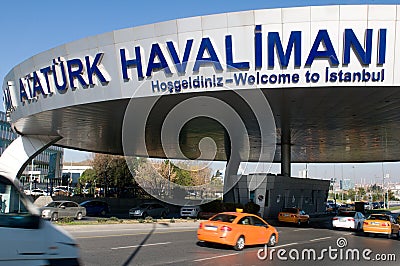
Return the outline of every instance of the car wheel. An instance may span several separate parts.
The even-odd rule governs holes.
[[[301,222],[300,218],[297,222],[297,225],[300,226],[301,226]]]
[[[106,211],[103,209],[100,213],[101,216],[105,216],[106,215]]]
[[[274,247],[276,244],[276,235],[274,234],[272,234],[270,238],[268,244],[267,242],[267,246],[272,247]]]
[[[53,221],[57,221],[58,219],[58,213],[53,213],[51,217],[52,222]]]
[[[387,236],[388,239],[391,239],[392,233],[390,232]]]
[[[83,217],[81,212],[79,212],[76,217],[77,220],[81,220],[82,218]]]
[[[236,242],[235,246],[234,247],[235,250],[240,251],[244,249],[245,244],[245,240],[243,236],[240,236]]]
[[[143,220],[144,219],[148,216],[146,212],[145,211],[142,215]]]
[[[368,232],[364,232],[365,237],[366,236],[369,236],[369,233]]]

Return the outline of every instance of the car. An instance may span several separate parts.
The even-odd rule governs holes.
[[[158,203],[144,203],[140,205],[129,210],[129,218],[145,218],[149,216],[154,218],[155,217],[165,218],[168,215],[169,211],[168,207]]]
[[[53,221],[57,221],[60,218],[68,217],[72,217],[78,220],[81,220],[85,215],[86,217],[86,208],[81,206],[77,203],[72,201],[52,201],[45,206],[41,208],[41,215],[43,219],[49,219]]]
[[[365,219],[365,217],[361,212],[351,211],[340,211],[336,216],[332,218],[332,225],[334,229],[336,228],[340,228],[353,229],[359,231],[362,229],[363,223]]]
[[[303,223],[308,224],[310,223],[310,218],[308,214],[307,214],[302,210],[298,208],[294,207],[290,208],[283,208],[281,212],[278,213],[278,221],[282,223],[294,223],[300,225]]]
[[[180,216],[183,217],[193,217],[197,218],[201,210],[200,206],[182,206],[180,210]]]
[[[381,208],[381,204],[378,202],[372,202],[373,209],[377,209]]]
[[[400,238],[400,226],[392,216],[388,214],[380,213],[376,213],[372,214],[364,221],[363,226],[363,231],[366,235],[373,234],[383,234],[390,238],[393,236],[391,235],[396,235],[399,240]]]
[[[28,190],[24,190],[24,191],[26,195],[37,196],[41,196],[46,195],[45,191],[44,191],[41,189],[35,188],[37,189]]]
[[[82,206],[86,208],[86,215],[89,216],[104,216],[110,213],[110,207],[108,203],[103,201],[97,200],[88,200],[78,204],[81,206]]]
[[[278,231],[259,216],[252,214],[240,212],[223,212],[215,215],[208,220],[200,223],[197,232],[197,237],[199,241],[206,243],[216,243],[231,246],[238,251],[243,250],[245,246],[252,245],[266,244],[271,247],[276,245],[278,243],[279,237]]]
[[[35,196],[41,196],[46,195],[45,191],[44,191],[41,189],[32,189],[31,193],[30,194],[30,195]]]

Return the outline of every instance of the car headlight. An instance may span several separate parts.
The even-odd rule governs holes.
[[[51,210],[43,210],[42,213],[42,215],[46,216],[49,215],[50,211]]]
[[[134,213],[136,214],[140,214],[141,211],[139,210],[135,210]]]

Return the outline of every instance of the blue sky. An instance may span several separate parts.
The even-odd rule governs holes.
[[[206,0],[198,1],[177,0],[173,1],[162,1],[158,0],[144,1],[127,0],[123,1],[76,0],[60,1],[49,0],[31,1],[6,0],[1,2],[0,29],[0,79],[2,83],[4,77],[13,67],[29,57],[57,46],[66,43],[89,36],[124,28],[164,21],[179,18],[227,12],[269,8],[297,6],[350,4],[368,3],[373,4],[400,4],[400,0],[373,1],[349,0],[336,1],[314,0],[296,0],[278,1],[274,0],[262,1],[239,1],[235,0],[225,1]],[[65,161],[79,161],[89,158],[89,153],[75,152],[67,150],[65,154]],[[320,168],[311,166],[310,172],[322,177],[332,175],[335,167]],[[355,165],[354,169],[351,165],[345,165],[349,176],[360,174],[364,166]],[[381,166],[376,166],[376,175],[382,176]],[[304,168],[304,164],[292,170],[293,174],[297,175],[298,169]],[[398,172],[394,166],[387,166],[394,172]]]

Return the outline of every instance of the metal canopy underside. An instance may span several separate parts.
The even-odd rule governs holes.
[[[280,147],[280,131],[284,122],[290,127],[292,148],[291,162],[353,162],[396,161],[400,160],[400,90],[396,87],[361,87],[290,88],[284,89],[263,89],[264,93],[267,97],[273,112],[277,129],[277,144],[275,161],[279,162],[281,158]],[[123,154],[121,139],[123,116],[129,99],[113,100],[48,111],[18,120],[14,124],[15,129],[22,134],[58,134],[63,137],[56,145],[82,150],[116,154]],[[224,137],[224,129],[213,119],[199,118],[191,121],[181,130],[180,145],[186,156],[194,158],[200,155],[197,147],[200,139],[207,136],[212,137],[216,143],[218,150],[215,160],[226,160]],[[196,97],[200,93],[186,93],[163,96],[153,109],[146,126],[146,143],[150,143],[147,147],[150,157],[165,157],[160,143],[160,129],[164,118],[171,108],[181,101],[190,97]],[[219,98],[235,107],[245,123],[250,135],[250,161],[257,161],[260,141],[259,127],[249,108],[239,100],[233,91],[216,91],[200,94]],[[140,98],[135,101],[148,101],[148,98]]]

